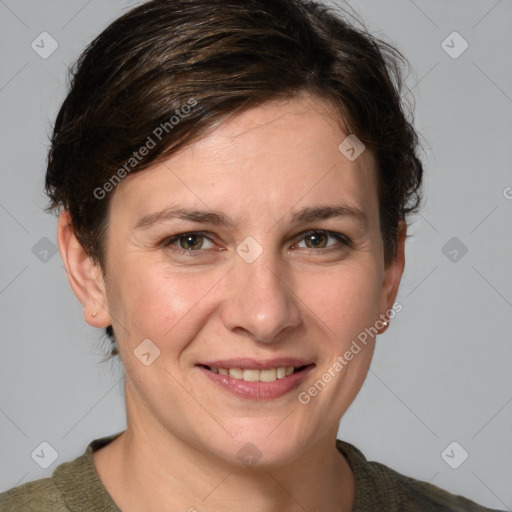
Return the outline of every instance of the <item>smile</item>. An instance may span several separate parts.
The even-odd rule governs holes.
[[[294,373],[301,370],[304,366],[296,368],[294,366],[282,367],[260,370],[256,369],[228,368],[205,367],[212,372],[223,375],[228,375],[232,378],[249,382],[272,382],[278,379],[281,379]]]
[[[303,384],[309,372],[315,368],[315,364],[299,364],[293,365],[269,367],[269,364],[260,364],[266,368],[245,368],[240,364],[230,367],[199,364],[195,366],[209,381],[226,391],[241,398],[260,400],[274,399],[285,395],[295,390]]]

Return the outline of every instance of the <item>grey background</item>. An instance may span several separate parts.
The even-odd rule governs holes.
[[[358,446],[369,459],[380,461],[409,476],[427,481],[491,507],[510,510],[512,506],[512,342],[512,228],[512,158],[510,148],[512,137],[512,1],[366,0],[351,2],[373,33],[398,45],[413,66],[407,82],[416,98],[416,125],[423,138],[426,173],[426,205],[411,227],[406,253],[407,265],[397,300],[404,306],[385,334],[378,339],[375,357],[364,388],[341,422],[340,437]],[[74,61],[90,40],[134,3],[120,0],[58,1],[0,0],[0,48],[1,168],[0,215],[1,237],[0,298],[1,323],[0,394],[0,491],[51,474],[56,466],[81,454],[90,440],[122,430],[126,427],[120,363],[100,363],[103,353],[102,332],[86,325],[80,306],[69,286],[58,254],[40,252],[56,241],[56,218],[44,213],[43,180],[50,127],[66,92],[65,67]],[[60,46],[48,59],[42,59],[30,46],[42,31],[49,32]],[[58,458],[47,470],[37,466],[30,454],[45,440],[58,452]],[[440,43],[455,30],[470,44],[467,50],[455,60],[444,51]],[[440,455],[453,440],[459,443],[470,455],[458,469],[452,469]],[[469,249],[453,263],[442,248],[454,236]]]

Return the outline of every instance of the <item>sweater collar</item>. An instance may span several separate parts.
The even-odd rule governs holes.
[[[101,481],[94,465],[92,456],[93,452],[108,444],[124,432],[124,430],[115,434],[93,440],[88,446],[84,454],[72,461],[63,463],[56,468],[52,476],[53,480],[60,490],[66,503],[71,511],[94,510],[98,512],[121,512],[106,489]],[[352,445],[337,438],[336,447],[346,459],[354,474],[356,488],[354,506],[352,512],[361,512],[368,509],[365,496],[372,496],[375,485],[367,470],[369,464],[362,452]]]

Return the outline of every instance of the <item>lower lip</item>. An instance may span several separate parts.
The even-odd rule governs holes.
[[[314,369],[314,363],[307,366],[302,370],[280,379],[270,382],[250,382],[233,378],[228,375],[224,375],[213,372],[201,366],[197,366],[200,371],[215,383],[239,397],[260,400],[278,398],[290,392],[300,386],[304,381],[310,370]]]

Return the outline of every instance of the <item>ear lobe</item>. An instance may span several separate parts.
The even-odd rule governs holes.
[[[100,266],[96,264],[76,237],[73,228],[69,211],[64,211],[59,215],[57,240],[59,250],[72,290],[82,305],[86,322],[91,326],[101,328],[111,325],[104,280]]]

